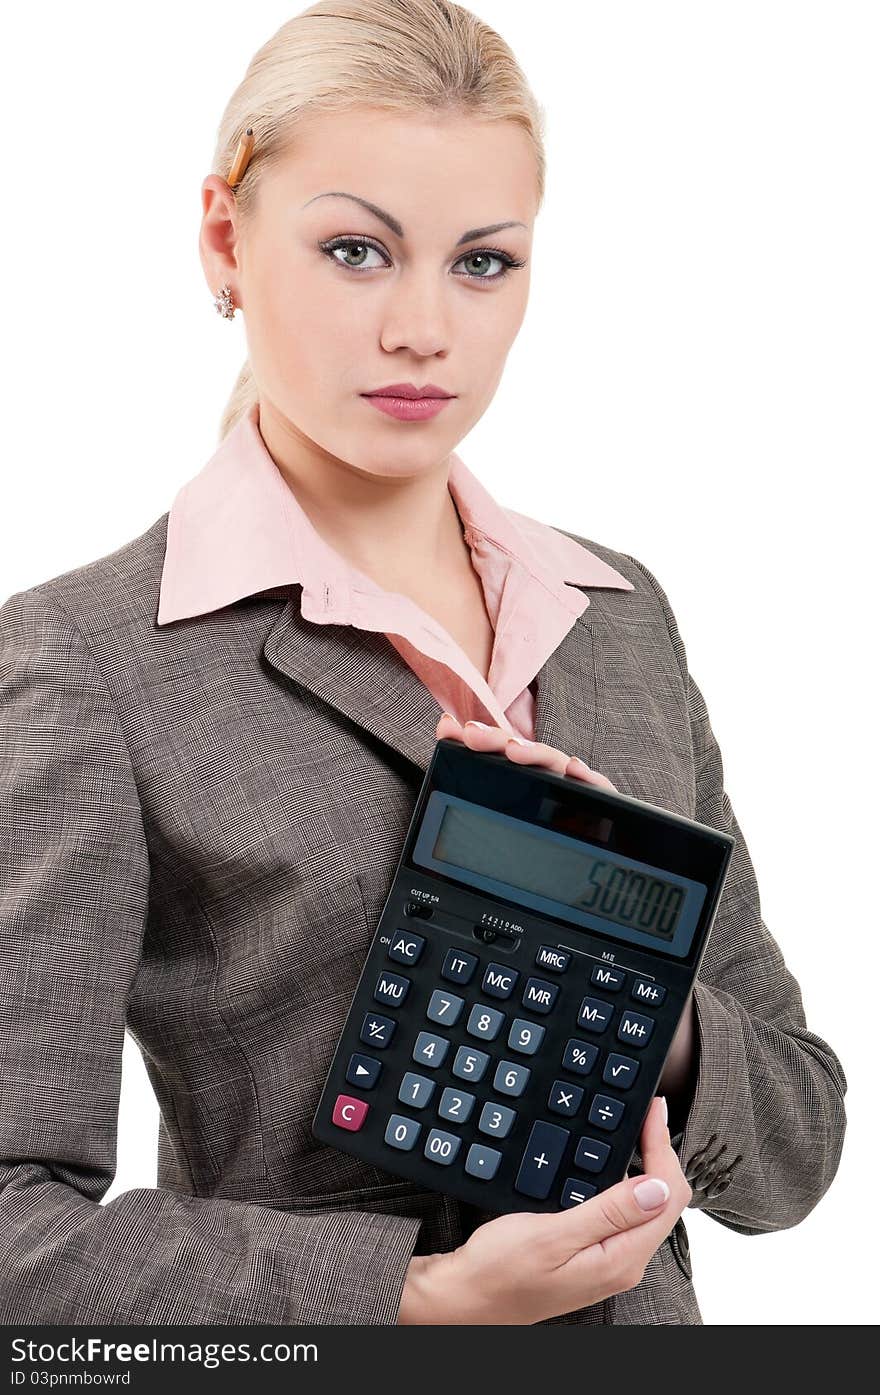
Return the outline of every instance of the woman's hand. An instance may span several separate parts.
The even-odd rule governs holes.
[[[436,739],[449,738],[460,740],[471,749],[480,751],[503,752],[514,764],[534,764],[613,791],[617,789],[607,777],[592,769],[577,756],[571,756],[545,743],[528,741],[518,736],[513,737],[501,728],[470,720],[461,725],[453,715],[444,712],[437,724]]]
[[[528,1325],[587,1306],[638,1285],[650,1259],[671,1231],[693,1194],[670,1143],[663,1098],[654,1097],[643,1126],[640,1145],[647,1175],[627,1178],[583,1203],[555,1213],[510,1212],[478,1227],[464,1244],[451,1252],[412,1257],[397,1320],[401,1324]]]

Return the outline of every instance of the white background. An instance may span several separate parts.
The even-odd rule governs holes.
[[[849,1128],[839,1175],[817,1210],[792,1231],[747,1238],[688,1211],[697,1292],[707,1324],[860,1323],[875,1322],[878,1180],[875,1121],[878,987],[876,689],[876,509],[880,212],[877,161],[880,19],[874,3],[578,3],[486,0],[474,8],[510,42],[548,114],[549,191],[536,228],[530,308],[494,403],[459,452],[501,502],[641,558],[666,588],[725,758],[726,783],[756,867],[764,917],[801,985],[809,1025],[836,1049],[849,1079]],[[220,414],[246,350],[240,314],[231,324],[216,316],[197,255],[200,197],[222,108],[253,53],[297,7],[153,3],[147,11],[107,4],[16,6],[4,10],[2,297],[5,346],[0,599],[112,551],[150,526],[215,448]],[[117,1176],[105,1200],[133,1186],[154,1185],[157,1108],[136,1047],[126,1039]],[[822,883],[833,874],[844,888],[833,902]]]

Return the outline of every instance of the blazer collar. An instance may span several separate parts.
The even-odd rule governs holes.
[[[340,624],[351,623],[350,584],[366,592],[380,590],[371,579],[346,563],[317,533],[271,456],[258,429],[259,406],[255,402],[237,422],[199,473],[179,490],[170,508],[156,624],[161,625],[217,610],[247,596],[297,583],[303,584],[304,613]],[[633,588],[633,584],[607,563],[563,533],[528,516],[500,506],[456,453],[451,453],[448,484],[463,524],[514,556],[565,599],[565,585]],[[320,559],[321,596],[309,591],[309,580],[298,563],[305,539]]]

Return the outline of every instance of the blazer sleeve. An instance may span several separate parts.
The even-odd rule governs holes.
[[[160,1188],[134,1187],[101,1204],[115,1174],[118,1108],[128,993],[138,970],[148,905],[149,861],[141,807],[122,726],[102,672],[71,616],[40,587],[10,596],[0,609],[0,1276],[0,1322],[139,1324],[155,1323],[394,1324],[420,1219],[362,1212],[295,1213],[234,1200],[195,1197]]]
[[[701,691],[688,670],[686,654],[668,599],[653,574],[641,563],[630,557],[652,586],[661,605],[681,672],[692,737],[698,820],[735,836],[736,842],[707,950],[694,988],[695,1028],[698,1055],[694,1095],[682,1129],[671,1138],[694,1194],[689,1205],[701,1209],[732,1230],[748,1235],[786,1229],[802,1221],[825,1194],[838,1169],[846,1127],[844,1096],[848,1085],[839,1058],[823,1039],[807,1027],[800,989],[762,918],[757,880],[749,852],[724,785],[722,757]]]

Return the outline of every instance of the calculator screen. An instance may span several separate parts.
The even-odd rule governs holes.
[[[493,809],[436,790],[431,795],[413,852],[413,862],[516,903],[603,931],[611,937],[660,948],[679,956],[687,955],[707,888],[685,877]]]

